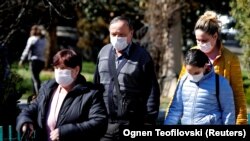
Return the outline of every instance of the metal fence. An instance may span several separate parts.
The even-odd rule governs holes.
[[[19,132],[16,131],[14,126],[10,125],[6,126],[0,126],[0,141],[34,141],[35,139],[35,132],[33,132],[30,136],[29,132],[27,132],[23,134]]]
[[[250,126],[250,113],[248,113],[248,123]]]
[[[6,131],[4,131],[4,127],[2,126],[0,126],[0,141],[21,141],[21,134],[18,132],[13,132],[13,128],[15,128],[10,125],[7,127],[7,137],[6,134],[5,135]]]

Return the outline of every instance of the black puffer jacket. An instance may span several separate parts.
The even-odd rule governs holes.
[[[103,90],[101,86],[94,85],[86,82],[85,78],[80,75],[76,81],[77,85],[69,92],[65,98],[61,108],[59,112],[57,121],[56,128],[59,128],[59,137],[60,141],[68,141],[73,139],[74,141],[79,140],[85,140],[89,139],[93,140],[97,140],[105,133],[107,125],[107,114],[105,106],[102,98]],[[36,140],[43,141],[47,139],[46,124],[46,117],[48,110],[50,101],[52,100],[52,96],[54,91],[58,85],[55,80],[51,80],[44,83],[41,88],[38,96],[34,103],[30,104],[28,108],[23,110],[17,118],[17,125],[16,130],[20,131],[22,125],[26,122],[30,122],[34,124],[36,132]]]

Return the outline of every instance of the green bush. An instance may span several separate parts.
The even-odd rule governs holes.
[[[250,81],[249,74],[248,73],[250,72],[245,71],[244,70],[242,74],[243,78],[243,83],[244,91],[245,93],[248,106],[250,106]]]
[[[245,91],[246,96],[246,100],[248,104],[249,107],[250,105],[250,87],[248,87]]]
[[[93,74],[94,74],[96,67],[96,65],[92,62],[84,62],[82,66],[82,73]]]
[[[20,75],[13,71],[14,72],[10,72],[9,76],[4,80],[3,79],[1,86],[2,84],[1,92],[0,105],[4,104],[10,97],[14,99],[11,100],[18,100],[21,96],[21,95],[25,90],[24,88],[20,86],[24,81],[22,77]]]

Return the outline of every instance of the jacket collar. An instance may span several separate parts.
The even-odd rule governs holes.
[[[211,62],[209,63],[209,67],[206,74],[204,74],[204,75],[200,81],[204,81],[202,80],[212,77],[214,73],[215,73],[214,68]]]
[[[215,60],[216,60],[221,57],[224,50],[224,47],[221,43],[219,49],[219,53],[216,57]]]

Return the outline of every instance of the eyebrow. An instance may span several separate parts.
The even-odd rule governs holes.
[[[201,72],[194,72],[194,74],[199,74]]]
[[[210,39],[195,39],[198,41],[205,42],[209,40]]]

